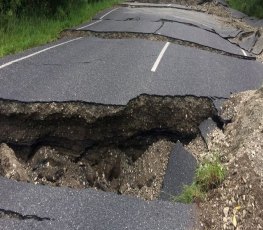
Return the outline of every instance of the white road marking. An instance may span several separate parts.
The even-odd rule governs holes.
[[[241,50],[244,55],[244,56],[248,56],[246,52],[242,49]]]
[[[161,51],[153,66],[151,70],[153,72],[155,72],[164,54],[170,43],[171,42],[167,42]]]
[[[86,28],[95,24],[101,22],[103,18],[111,13],[116,10],[120,8],[116,8],[108,12],[99,18],[99,20],[88,25],[78,28],[76,29],[79,30]]]
[[[21,61],[29,58],[44,52],[55,48],[66,44],[80,39],[83,37],[80,37],[73,39],[53,46],[52,46],[36,52],[20,58],[6,63],[0,66],[0,69],[2,69],[8,66]]]
[[[120,8],[116,8],[108,12],[101,17],[100,18],[101,21],[103,18],[111,13],[116,10]]]
[[[171,6],[171,4],[168,4],[168,6]]]
[[[88,27],[97,23],[101,22],[103,20],[99,20],[97,21],[96,21],[88,25],[78,28],[76,29],[79,30],[80,30]]]

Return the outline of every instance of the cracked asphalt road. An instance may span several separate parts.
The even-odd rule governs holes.
[[[12,181],[4,178],[0,178],[2,199],[1,200],[0,206],[7,210],[11,210],[25,216],[35,214],[39,219],[50,218],[50,220],[38,220],[35,218],[23,220],[12,218],[0,218],[1,229],[95,229],[159,229],[187,229],[192,226],[194,207],[181,204],[173,204],[169,202],[161,201],[156,201],[148,202],[132,197],[122,196],[112,193],[106,193],[92,189],[80,190],[74,190],[67,188],[52,188],[48,186],[37,186],[30,184]]]
[[[136,38],[132,39],[104,39],[93,37],[85,37],[77,39],[69,39],[65,38],[54,43],[32,49],[20,54],[6,57],[0,60],[0,98],[23,101],[83,101],[107,104],[125,104],[131,99],[143,93],[159,95],[184,95],[188,94],[221,98],[228,98],[231,93],[256,88],[262,84],[263,65],[253,60],[244,59],[242,50],[237,46],[232,44],[219,35],[230,36],[238,32],[233,28],[225,27],[214,17],[195,11],[171,8],[133,8],[121,7],[117,9],[111,9],[98,15],[93,21],[78,27],[82,30],[88,30],[102,32],[133,32],[151,34],[159,33],[182,41],[181,45],[157,41]],[[76,190],[65,188],[55,188],[15,182],[0,177],[0,209],[17,213],[22,216],[35,216],[39,218],[51,218],[51,220],[39,221],[35,219],[0,218],[1,229],[189,229],[194,223],[194,206],[178,204],[162,201],[147,202],[134,198],[96,191],[92,189],[82,190]],[[213,51],[218,50],[241,56],[230,57]],[[211,48],[211,51],[198,49],[195,44]],[[183,44],[185,40],[193,45]],[[152,72],[154,64],[156,69]]]

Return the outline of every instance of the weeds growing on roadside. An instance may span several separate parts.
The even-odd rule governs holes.
[[[101,1],[92,3],[87,1],[83,2],[83,4],[70,8],[70,9],[65,16],[62,11],[62,13],[52,16],[39,13],[29,15],[25,14],[18,16],[11,15],[6,21],[3,17],[0,17],[0,57],[21,51],[31,47],[47,43],[55,40],[58,38],[58,34],[64,29],[73,27],[91,19],[92,17],[100,11],[120,2],[120,0],[103,0]]]
[[[228,2],[230,5],[232,7],[245,13],[250,16],[254,16],[259,18],[263,18],[263,1],[261,0],[228,0]]]
[[[204,200],[205,194],[201,189],[199,185],[195,183],[191,184],[193,185],[185,185],[183,189],[183,192],[178,196],[177,196],[173,199],[175,202],[188,203],[196,202]]]
[[[208,191],[217,187],[222,183],[226,175],[226,170],[224,166],[220,163],[219,157],[215,157],[211,160],[208,160],[201,164],[199,166],[196,171],[194,182],[190,185],[188,185],[184,186],[182,193],[174,198],[174,201],[178,202],[187,203],[198,202],[204,200],[205,196],[205,195]]]

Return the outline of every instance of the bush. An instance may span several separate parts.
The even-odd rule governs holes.
[[[0,0],[0,12],[2,16],[8,17],[15,16],[19,16],[27,14],[39,14],[43,15],[44,14],[49,16],[53,16],[57,14],[67,14],[68,11],[73,7],[75,7],[83,3],[87,3],[89,1],[87,0]],[[90,0],[93,1],[97,1],[95,0]]]
[[[228,0],[229,5],[234,8],[243,12],[250,16],[254,16],[259,18],[263,18],[263,0]]]

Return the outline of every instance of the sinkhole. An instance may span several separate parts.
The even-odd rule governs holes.
[[[186,96],[158,96],[145,94],[132,99],[125,105],[109,105],[81,102],[22,102],[6,100],[0,100],[0,175],[20,181],[25,181],[36,184],[55,186],[65,186],[78,189],[93,188],[104,191],[135,196],[148,200],[153,200],[159,198],[170,154],[176,142],[179,141],[184,144],[188,143],[200,134],[199,128],[200,123],[210,117],[217,117],[217,112],[211,99],[206,97]]]

